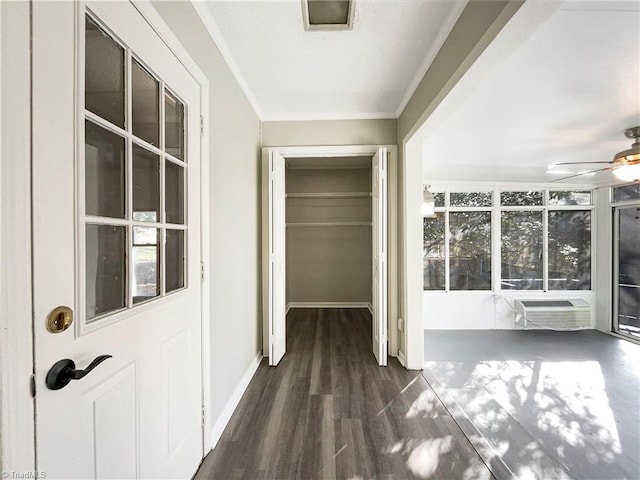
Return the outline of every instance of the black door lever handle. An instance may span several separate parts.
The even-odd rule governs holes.
[[[52,390],[57,390],[63,388],[72,380],[78,380],[83,378],[102,362],[113,357],[110,355],[100,355],[93,360],[84,370],[75,369],[75,361],[68,359],[64,359],[55,363],[48,372],[46,378],[46,387]]]

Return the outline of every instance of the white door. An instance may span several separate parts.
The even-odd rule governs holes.
[[[32,2],[33,54],[33,260],[37,468],[49,478],[190,478],[202,458],[201,321],[199,186],[200,138],[199,86],[130,2]],[[64,369],[58,362],[65,359],[75,362],[76,377],[101,355],[111,355],[82,378],[69,380],[61,389],[52,389],[74,374],[68,360]],[[73,311],[73,323],[65,330],[65,315]],[[47,315],[57,306],[67,306],[49,320]],[[47,375],[57,363],[58,375]]]
[[[373,351],[380,366],[387,366],[387,174],[387,148],[380,148],[373,158],[372,165],[372,231],[373,235],[372,242],[373,263],[372,268],[372,284],[373,288],[372,297],[372,307],[373,312],[372,319],[372,334]]]
[[[274,151],[268,151],[266,158],[267,193],[266,228],[268,228],[267,251],[268,258],[266,267],[268,274],[265,308],[267,319],[266,325],[267,331],[266,339],[268,349],[269,365],[276,367],[286,352],[286,280],[285,261],[286,257],[285,190],[285,160],[280,154]]]

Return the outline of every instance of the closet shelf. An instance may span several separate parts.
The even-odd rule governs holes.
[[[372,197],[371,192],[324,192],[322,193],[287,193],[285,196],[288,198],[363,198]]]
[[[289,227],[340,227],[363,226],[372,226],[372,222],[315,222],[305,223],[299,222],[301,223],[287,223],[286,226]]]

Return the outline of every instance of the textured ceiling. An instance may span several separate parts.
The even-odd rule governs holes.
[[[527,2],[442,103],[423,130],[424,178],[428,180],[534,181],[544,182],[574,173],[598,168],[598,165],[563,167],[549,172],[547,167],[555,162],[610,161],[616,152],[630,148],[631,142],[623,136],[624,129],[640,124],[640,2],[569,1],[559,5]],[[570,182],[600,183],[613,181],[612,174],[608,172],[595,175],[585,175]]]
[[[224,55],[263,120],[368,118],[396,118],[404,106],[466,4],[466,0],[356,0],[353,29],[349,31],[305,31],[303,27],[301,0],[269,1],[234,1],[195,2],[196,6]]]

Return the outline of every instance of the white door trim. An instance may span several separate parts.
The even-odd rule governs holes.
[[[134,5],[200,86],[200,109],[202,118],[201,133],[201,163],[200,167],[201,179],[201,203],[200,207],[201,217],[201,254],[202,275],[201,279],[202,295],[201,317],[202,333],[202,404],[204,409],[203,430],[203,445],[205,454],[213,448],[212,434],[214,427],[211,413],[212,393],[211,329],[209,320],[210,316],[210,271],[210,227],[208,206],[210,197],[209,142],[209,80],[153,6],[147,0],[131,0]]]
[[[30,153],[31,149],[30,108],[30,4],[26,2],[0,2],[0,47],[10,44],[10,48],[3,48],[0,60],[0,92],[2,107],[0,122],[1,137],[0,142],[0,261],[2,268],[0,278],[0,304],[4,307],[0,318],[0,390],[1,394],[0,409],[0,471],[31,472],[35,467],[34,412],[29,380],[33,367],[32,331],[31,253],[31,194]]]
[[[398,318],[397,243],[397,178],[397,145],[338,145],[336,146],[308,146],[266,147],[262,149],[264,159],[265,152],[275,151],[284,157],[341,157],[367,155],[373,156],[380,147],[385,147],[389,153],[388,170],[388,229],[389,233],[388,242],[388,338],[389,342],[388,351],[389,356],[398,356],[398,348],[397,323]],[[263,290],[263,308],[265,304],[265,297],[268,293],[267,276],[263,275],[266,268],[268,273],[268,264],[264,262],[265,256],[265,241],[269,240],[264,236],[265,226],[263,223],[263,240],[262,244],[263,266],[262,286]],[[263,355],[268,356],[269,350],[267,336],[263,334]],[[265,191],[267,184],[264,179],[265,174],[263,169],[262,197],[263,203],[268,199]]]
[[[200,260],[203,267],[201,281],[202,294],[201,317],[202,339],[202,380],[203,430],[203,446],[205,455],[213,446],[211,439],[211,433],[214,427],[211,414],[212,396],[212,380],[211,343],[210,312],[210,233],[209,211],[208,206],[210,197],[209,140],[209,80],[160,15],[147,0],[131,0],[134,5],[168,47],[200,86],[200,108],[202,120],[201,131],[201,162],[200,166],[201,180],[201,203],[200,207],[201,217],[201,256]]]

